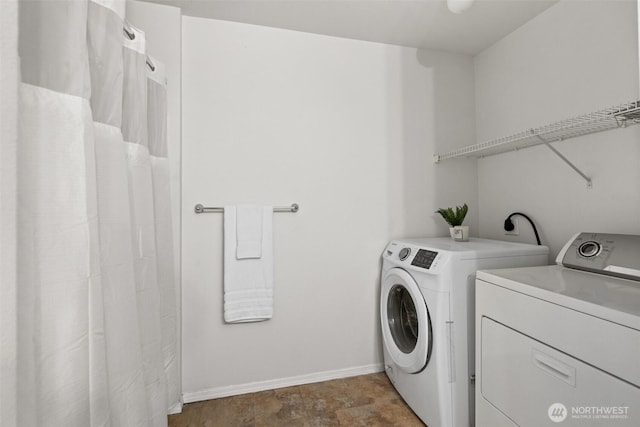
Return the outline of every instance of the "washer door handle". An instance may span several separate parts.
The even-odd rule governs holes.
[[[446,321],[447,341],[448,342],[447,349],[448,357],[449,361],[448,366],[448,382],[453,384],[456,380],[455,362],[454,341],[454,331],[453,329],[454,325],[454,321]]]

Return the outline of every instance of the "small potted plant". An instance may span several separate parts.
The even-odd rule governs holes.
[[[439,213],[450,226],[450,234],[451,238],[457,241],[468,241],[469,237],[469,226],[461,226],[464,220],[468,211],[468,207],[466,203],[461,206],[456,206],[455,210],[450,207],[445,209],[441,208],[435,212]]]

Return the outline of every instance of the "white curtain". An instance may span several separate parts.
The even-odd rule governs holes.
[[[2,2],[2,159],[2,282],[2,426],[167,426],[167,410],[179,405],[180,393],[177,360],[177,312],[175,293],[166,143],[166,81],[161,63],[152,59],[153,71],[146,63],[144,32],[132,28],[131,38],[124,35],[124,2],[112,0],[19,1],[16,15],[15,1]],[[16,73],[4,72],[5,60],[13,57]],[[5,107],[18,115],[5,123]],[[16,50],[20,59],[20,78],[17,71]],[[11,92],[19,105],[11,104]]]
[[[16,404],[17,400],[17,267],[17,214],[16,210],[17,196],[17,109],[19,69],[17,50],[17,23],[18,9],[16,1],[0,1],[0,101],[0,165],[0,378],[0,426],[17,426]]]
[[[154,197],[155,233],[161,331],[163,366],[167,382],[167,397],[169,406],[174,411],[181,395],[178,359],[178,337],[176,325],[178,324],[176,297],[176,287],[174,281],[174,250],[172,228],[173,223],[171,202],[170,175],[167,141],[167,84],[164,65],[154,58],[150,58],[150,63],[153,68],[147,67],[147,119],[148,137]]]

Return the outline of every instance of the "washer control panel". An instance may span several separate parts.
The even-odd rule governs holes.
[[[419,249],[412,262],[411,261],[411,265],[427,269],[429,269],[434,261],[438,254],[437,252],[427,250],[423,249]]]
[[[441,261],[442,254],[435,251],[414,246],[404,243],[391,242],[385,250],[383,257],[396,262],[401,265],[407,265],[433,271]]]
[[[560,252],[556,260],[557,264],[567,267],[640,281],[640,235],[629,235],[582,232],[575,235]]]

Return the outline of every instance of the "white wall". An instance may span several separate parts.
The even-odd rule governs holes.
[[[586,2],[562,1],[475,57],[477,130],[478,141],[484,141],[622,103],[639,99],[637,14],[635,0]],[[480,217],[480,232],[483,237],[530,242],[536,241],[527,222],[519,220],[520,237],[504,236],[502,229],[503,221],[510,212],[519,211],[529,214],[536,222],[544,244],[550,246],[553,258],[565,242],[576,232],[587,231],[640,234],[640,125],[560,142],[553,144],[593,180],[593,189],[587,189],[585,182],[547,148],[542,146],[485,158],[478,162]]]
[[[436,208],[467,202],[472,208],[468,224],[477,230],[476,172],[474,162],[432,165],[432,153],[474,142],[474,121],[458,120],[459,116],[474,117],[472,59],[467,57],[207,19],[183,17],[183,386],[186,402],[251,390],[381,369],[381,349],[378,313],[379,259],[387,241],[397,236],[446,235],[445,223],[434,215]],[[275,278],[275,308],[272,320],[260,323],[227,325],[223,323],[222,214],[193,214],[195,203],[216,206],[244,203],[286,205],[300,203],[300,212],[274,214]]]

